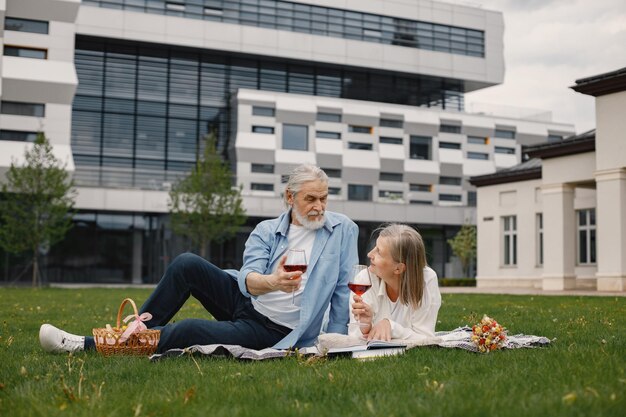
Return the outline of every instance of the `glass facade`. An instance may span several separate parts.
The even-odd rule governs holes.
[[[485,57],[485,37],[483,31],[460,27],[373,14],[276,0],[178,0],[174,1],[162,0],[83,0],[83,4],[107,8],[122,9],[155,14],[178,16],[187,18],[208,20],[325,36],[423,49],[470,56]]]
[[[175,47],[77,36],[75,62],[79,83],[73,103],[72,128],[72,146],[76,167],[76,180],[79,185],[100,186],[117,186],[150,189],[163,189],[190,169],[203,147],[203,137],[213,130],[217,133],[219,151],[226,149],[231,117],[230,98],[241,88],[286,92],[426,106],[446,104],[448,91],[456,90],[456,98],[449,103],[462,103],[461,83],[457,82],[360,71],[309,63],[305,66],[300,63]],[[340,120],[341,115],[332,115]]]

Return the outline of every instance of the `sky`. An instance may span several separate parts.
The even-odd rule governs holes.
[[[553,122],[573,123],[577,134],[595,128],[595,112],[594,97],[581,94],[568,87],[575,85],[575,80],[597,75],[626,67],[626,1],[622,0],[474,0],[466,4],[481,5],[484,9],[502,11],[504,19],[504,45],[505,75],[503,84],[467,94],[465,98],[466,110],[470,112],[483,104],[521,107],[551,111]]]

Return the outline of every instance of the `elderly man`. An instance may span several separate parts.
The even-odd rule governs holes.
[[[313,345],[320,332],[324,316],[330,304],[327,332],[347,334],[349,293],[347,285],[351,267],[358,263],[357,246],[358,226],[344,215],[326,211],[328,191],[328,177],[320,168],[310,165],[301,165],[294,169],[289,178],[284,195],[287,210],[277,218],[260,222],[246,241],[242,271],[222,270],[200,257],[189,253],[180,255],[171,263],[155,290],[141,308],[141,312],[150,312],[153,318],[145,324],[150,328],[161,328],[161,335],[157,352],[199,344],[233,344],[255,349],[271,347],[281,349]],[[51,352],[68,352],[94,348],[93,338],[74,335],[44,323],[40,330],[40,341],[44,350]],[[187,319],[174,323],[168,323],[191,295],[199,300],[216,320]],[[287,250],[295,248],[304,249],[309,264],[305,274],[299,271],[287,272],[284,268]]]

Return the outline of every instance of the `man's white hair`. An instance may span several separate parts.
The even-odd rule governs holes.
[[[284,198],[284,202],[287,207],[289,206],[288,199],[288,192],[292,193],[294,196],[300,191],[303,184],[307,182],[319,180],[328,184],[328,175],[320,168],[310,164],[303,164],[296,167],[289,175],[288,181],[285,188]]]

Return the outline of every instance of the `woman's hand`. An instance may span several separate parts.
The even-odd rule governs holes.
[[[366,335],[370,332],[373,315],[371,306],[363,301],[362,297],[355,295],[353,297],[354,302],[352,305],[352,313],[359,322],[359,326],[362,334]]]
[[[374,325],[369,332],[367,339],[370,340],[377,340],[390,341],[392,333],[391,329],[391,325],[388,319],[383,319]]]

